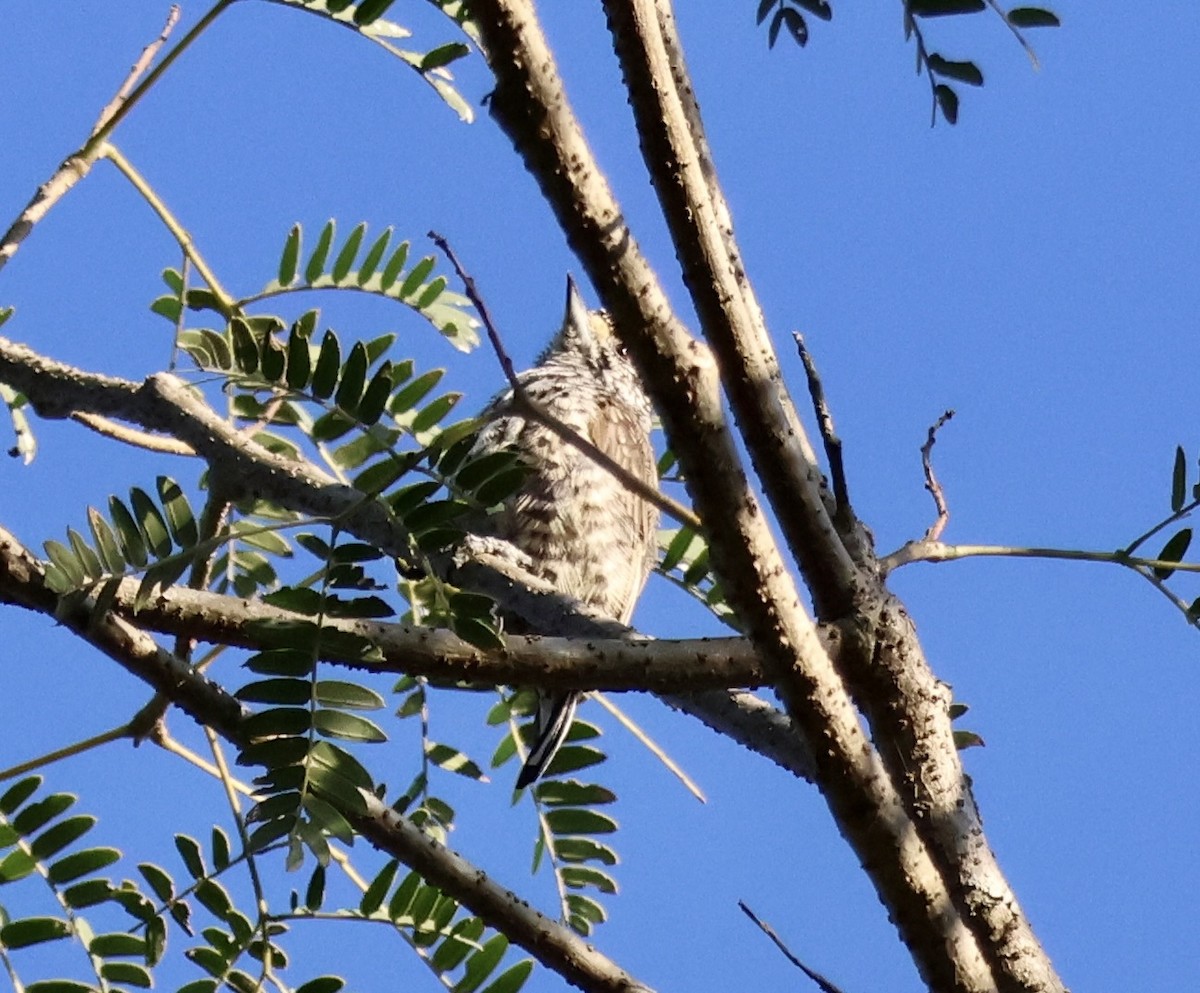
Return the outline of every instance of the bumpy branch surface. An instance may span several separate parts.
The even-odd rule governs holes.
[[[373,503],[363,503],[361,494],[336,482],[307,464],[281,460],[234,430],[179,380],[169,376],[153,377],[144,384],[98,375],[50,359],[0,336],[0,381],[11,383],[27,395],[36,410],[48,417],[78,416],[80,412],[97,413],[168,432],[195,445],[219,477],[221,466],[229,467],[227,477],[295,511],[320,516],[337,516],[344,530],[397,555],[408,548],[399,526]],[[637,633],[615,621],[589,616],[577,601],[561,596],[527,573],[518,573],[508,561],[480,556],[456,565],[454,578],[460,585],[490,595],[507,612],[522,617],[537,631],[573,639],[629,639]],[[671,704],[799,777],[812,779],[812,755],[803,740],[782,745],[780,728],[786,723],[774,709],[743,694],[711,690],[682,695]]]
[[[713,562],[765,665],[784,694],[792,718],[810,741],[820,741],[815,757],[821,785],[840,826],[875,882],[930,985],[940,990],[994,990],[989,971],[900,795],[864,734],[851,700],[815,633],[738,462],[708,355],[682,328],[639,249],[569,107],[554,62],[531,5],[523,0],[478,0],[473,6],[497,84],[490,103],[492,114],[514,141],[597,287],[656,404],[703,520],[723,523],[708,534]]]
[[[950,887],[960,917],[974,931],[996,984],[1002,988],[1050,990],[1062,988],[984,839],[981,823],[953,741],[945,694],[931,672],[903,609],[881,589],[873,573],[857,575],[819,500],[810,450],[796,434],[795,414],[780,380],[777,361],[742,265],[674,25],[669,0],[606,0],[605,6],[624,73],[646,162],[668,221],[687,282],[707,334],[721,360],[723,379],[757,470],[824,619],[838,618],[854,607],[864,637],[838,660],[870,722],[876,743],[911,816]]]
[[[368,812],[364,815],[348,815],[353,827],[384,853],[400,860],[573,984],[591,993],[640,993],[648,989],[565,926],[542,915],[512,892],[497,884],[460,855],[433,840],[373,796],[364,794]],[[62,610],[58,596],[46,586],[41,564],[7,532],[0,528],[0,599],[55,616],[75,633],[98,648],[158,692],[170,696],[185,712],[235,745],[242,746],[248,741],[242,725],[249,714],[231,694],[158,645],[149,634],[108,610],[96,617],[92,601],[81,597],[71,609]]]
[[[643,157],[670,229],[683,274],[706,337],[717,355],[722,380],[757,473],[792,553],[809,585],[819,618],[833,620],[851,611],[859,574],[835,530],[821,495],[821,474],[783,380],[773,346],[734,238],[732,219],[719,185],[668,4],[647,0],[606,0],[605,6],[637,126]]]

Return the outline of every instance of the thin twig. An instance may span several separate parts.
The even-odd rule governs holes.
[[[659,760],[682,784],[689,793],[702,803],[707,803],[707,797],[699,786],[683,768],[639,725],[601,691],[593,691],[587,696],[604,708],[631,734]]]
[[[818,370],[800,332],[795,330],[793,337],[806,374],[809,393],[812,401],[823,445],[829,465],[832,487],[836,505],[835,514],[838,524],[842,526],[849,524],[852,519],[851,506],[845,474],[841,439],[837,436],[831,413],[828,406]]]
[[[825,993],[842,993],[841,989],[816,971],[811,969],[792,953],[770,925],[758,918],[743,901],[739,900],[738,904],[740,908],[773,942],[782,953],[798,968],[802,971]]]
[[[445,255],[462,281],[465,291],[483,322],[487,335],[513,394],[516,405],[535,420],[575,447],[616,479],[630,491],[680,523],[698,531],[702,529],[700,519],[689,509],[638,478],[585,438],[549,414],[538,404],[531,399],[521,383],[485,303],[477,290],[474,280],[466,271],[445,238],[431,230],[427,235]]]
[[[183,456],[195,456],[196,452],[190,445],[173,438],[151,434],[123,425],[104,416],[86,412],[72,413],[71,418],[101,435],[128,445],[155,452]]]
[[[163,58],[160,62],[128,91],[123,83],[116,98],[108,104],[88,138],[80,148],[68,155],[48,180],[39,187],[29,202],[0,239],[0,270],[12,258],[36,225],[75,185],[89,173],[106,138],[167,69],[234,0],[218,0],[214,5]],[[140,58],[134,69],[142,64]]]
[[[947,409],[928,430],[926,442],[921,447],[922,462],[925,480],[925,488],[932,495],[937,513],[936,521],[926,530],[922,540],[931,542],[939,540],[949,520],[949,512],[944,493],[933,468],[931,455],[937,433],[955,414],[954,409]]]
[[[172,4],[163,28],[158,37],[145,48],[132,67],[127,77],[114,97],[103,109],[90,134],[94,136],[103,129],[126,101],[130,93],[168,39],[180,17],[181,9],[178,4]]]

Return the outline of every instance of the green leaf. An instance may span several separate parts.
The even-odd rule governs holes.
[[[165,521],[154,502],[142,489],[134,487],[130,492],[130,501],[133,513],[138,521],[140,531],[151,554],[158,560],[171,555],[172,545]]]
[[[301,249],[302,233],[301,225],[297,223],[291,229],[286,240],[278,271],[278,280],[281,286],[290,286],[296,278],[298,271],[298,261]]]
[[[391,886],[399,867],[399,862],[395,859],[391,859],[383,868],[365,890],[359,905],[359,912],[368,917],[373,915],[380,909],[384,897]]]
[[[333,394],[341,367],[340,345],[332,330],[327,330],[323,338],[311,384],[312,393],[320,399],[326,399]]]
[[[588,835],[616,832],[618,825],[615,820],[595,811],[577,808],[560,808],[546,812],[546,820],[553,832],[557,835],[573,834]]]
[[[394,229],[390,226],[385,229],[368,250],[358,271],[357,281],[359,286],[363,286],[369,281],[376,271],[386,251]]]
[[[569,865],[559,869],[559,875],[565,885],[574,889],[580,889],[590,886],[605,894],[615,894],[618,889],[616,884],[610,875],[595,867],[582,865]]]
[[[33,917],[13,921],[0,928],[0,945],[12,949],[27,947],[37,944],[58,940],[68,937],[73,933],[69,921],[51,917]]]
[[[90,580],[98,578],[104,574],[104,570],[99,558],[82,536],[72,528],[67,528],[67,536],[72,550],[85,572],[85,578]]]
[[[338,993],[345,985],[345,981],[338,976],[321,976],[308,981],[296,988],[295,993]],[[389,4],[391,0],[386,0]]]
[[[527,958],[519,961],[507,969],[481,992],[484,993],[518,993],[523,987],[534,967],[534,960]]]
[[[103,978],[113,982],[117,982],[144,989],[150,989],[153,985],[152,974],[143,966],[137,963],[129,962],[109,962],[101,964],[100,973]]]
[[[356,411],[362,398],[368,364],[365,348],[361,342],[355,342],[342,370],[335,400],[339,408],[351,414]]]
[[[424,257],[413,267],[405,278],[396,294],[405,300],[416,293],[432,270],[436,261],[434,256],[430,255]]]
[[[111,957],[145,956],[146,950],[145,939],[135,934],[116,932],[95,936],[87,945],[88,950],[91,954],[106,958]]]
[[[968,61],[955,61],[949,60],[937,54],[930,54],[928,64],[931,71],[936,74],[957,80],[972,86],[982,86],[984,82],[982,73],[975,63]]]
[[[17,782],[0,795],[0,814],[10,815],[26,802],[36,791],[42,782],[42,776],[32,775]]]
[[[781,0],[760,0],[756,14],[756,24],[761,24],[770,12]]]
[[[12,818],[11,824],[21,835],[28,837],[73,805],[76,799],[72,794],[56,793],[45,797],[27,806]]]
[[[243,702],[254,703],[267,703],[283,705],[304,705],[310,701],[312,693],[311,684],[305,680],[285,678],[274,678],[250,683],[236,691],[235,697]]]
[[[486,942],[480,950],[467,959],[464,976],[452,987],[453,993],[473,993],[493,972],[507,951],[509,943],[507,938],[500,934],[496,934]]]
[[[396,249],[389,260],[381,276],[381,290],[385,292],[389,291],[400,275],[407,260],[410,245],[409,241],[404,241]]]
[[[447,416],[462,397],[462,393],[447,393],[435,399],[425,406],[413,419],[410,426],[411,431],[415,434],[421,434],[431,429]]]
[[[323,228],[316,247],[305,268],[305,279],[307,283],[312,284],[323,274],[327,257],[335,235],[336,225],[334,220],[330,219]]]
[[[0,860],[0,884],[14,882],[29,876],[35,869],[36,863],[27,852],[20,850],[14,850]]]
[[[299,333],[297,325],[293,325],[287,342],[287,385],[294,390],[303,390],[308,386],[312,368],[309,340],[307,335]]]
[[[89,815],[79,815],[62,820],[48,829],[34,840],[30,846],[31,854],[39,861],[43,861],[51,857],[87,833],[96,824],[96,818]]]
[[[87,509],[88,523],[106,574],[113,575],[120,575],[125,571],[126,562],[115,534],[98,510],[90,506]]]
[[[24,993],[95,993],[94,987],[78,981],[62,979],[36,981],[24,987]]]
[[[248,375],[256,373],[259,367],[259,346],[246,321],[240,317],[235,317],[230,323],[230,330],[233,347],[233,354],[238,370]]]
[[[156,481],[158,490],[166,515],[172,536],[181,548],[186,549],[194,547],[199,540],[198,527],[192,510],[179,484],[169,477],[159,476]]]
[[[364,222],[357,225],[353,230],[338,254],[331,269],[331,275],[334,282],[339,284],[343,282],[350,271],[356,258],[368,226]]]
[[[357,417],[360,423],[368,426],[377,423],[386,405],[392,389],[393,383],[391,372],[392,367],[390,362],[385,362],[374,375],[366,389],[359,406]]]
[[[948,16],[975,13],[985,9],[985,0],[908,0],[908,10],[914,16],[925,17]]]
[[[186,869],[194,879],[200,879],[206,875],[206,871],[200,844],[195,839],[183,834],[179,833],[174,836],[174,842],[177,850],[180,855]]]
[[[1191,528],[1184,528],[1171,537],[1166,543],[1158,556],[1159,560],[1178,563],[1182,560],[1190,545],[1193,533]],[[1152,572],[1158,579],[1164,580],[1170,577],[1175,570],[1169,568],[1155,567]]]
[[[62,589],[55,588],[55,591],[60,593],[80,587],[85,583],[86,577],[84,566],[78,559],[74,552],[61,543],[51,539],[44,542],[43,547],[48,559],[65,577],[68,586]]]
[[[137,868],[157,898],[162,902],[167,902],[173,899],[175,895],[175,889],[173,881],[168,872],[154,863],[139,863]]]
[[[1182,446],[1177,446],[1173,470],[1171,498],[1171,509],[1173,513],[1178,513],[1183,507],[1186,500],[1187,476],[1187,468],[1186,457]]]
[[[945,84],[938,84],[935,88],[935,96],[938,106],[947,122],[952,125],[957,124],[959,100],[955,91]]]
[[[446,770],[476,781],[485,781],[487,778],[477,764],[460,751],[450,746],[430,741],[426,743],[425,753],[431,762]]]
[[[1007,21],[1014,26],[1020,28],[1049,27],[1058,27],[1061,23],[1059,18],[1052,12],[1046,9],[1031,7],[1015,8],[1007,13]]]
[[[354,683],[337,680],[318,680],[315,686],[316,699],[321,704],[328,707],[363,710],[372,710],[381,709],[385,702],[379,694],[368,688]]]
[[[116,848],[98,847],[71,854],[50,865],[47,875],[51,882],[58,884],[65,884],[98,871],[120,860],[121,854]]]
[[[428,72],[442,67],[469,55],[470,51],[468,46],[460,42],[453,42],[438,47],[427,53],[421,58],[419,67],[421,72]]]
[[[388,406],[389,410],[396,416],[405,413],[422,400],[437,384],[443,377],[445,370],[439,368],[428,371],[415,378],[393,396]]]
[[[386,734],[374,723],[364,718],[336,710],[318,709],[313,716],[313,727],[318,733],[328,737],[367,742],[382,742],[387,740]]]

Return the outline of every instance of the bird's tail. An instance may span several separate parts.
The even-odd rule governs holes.
[[[530,753],[516,780],[516,788],[520,789],[529,785],[542,775],[554,758],[569,732],[580,697],[577,692],[562,694],[539,694],[538,710],[536,720],[537,735]]]

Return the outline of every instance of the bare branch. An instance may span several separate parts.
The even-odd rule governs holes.
[[[745,902],[739,900],[738,904],[741,910],[763,931],[790,962],[802,971],[825,993],[842,993],[841,989],[820,974],[803,963],[798,957],[794,955],[770,925],[764,922],[749,908]]]
[[[512,892],[491,881],[478,867],[441,845],[370,794],[364,794],[367,815],[346,814],[357,831],[386,854],[397,858],[575,985],[592,993],[634,993],[648,989],[568,928],[545,917]],[[60,621],[152,687],[165,694],[190,715],[234,744],[245,744],[243,721],[247,715],[241,704],[223,689],[154,643],[153,639],[130,623],[107,612],[95,618],[92,604],[84,597],[71,608],[59,611]],[[52,611],[59,598],[45,586],[40,564],[6,532],[0,531],[0,589],[34,610]]]
[[[954,416],[955,411],[948,408],[928,430],[926,442],[921,446],[921,451],[926,490],[932,495],[937,513],[937,517],[935,521],[924,534],[922,541],[938,541],[949,520],[949,512],[943,490],[935,474],[932,463],[932,451],[938,431]]]
[[[117,112],[126,102],[135,85],[147,70],[175,27],[180,17],[181,9],[178,4],[173,4],[170,9],[164,26],[158,37],[147,46],[135,62],[125,80],[112,100],[105,106],[91,132],[93,136],[104,129]]]
[[[805,371],[810,395],[812,401],[829,467],[835,502],[835,522],[842,532],[852,525],[853,518],[842,454],[842,443],[835,430],[833,419],[826,400],[822,383],[815,362],[807,348],[801,332],[795,331],[793,337]]]

